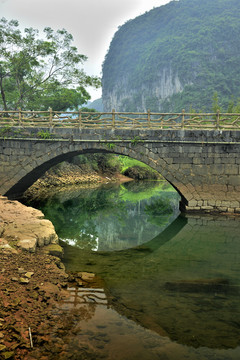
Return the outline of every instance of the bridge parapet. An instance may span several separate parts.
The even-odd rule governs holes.
[[[180,113],[156,113],[149,110],[145,113],[137,112],[116,112],[113,108],[112,112],[97,112],[69,111],[67,112],[55,111],[50,108],[48,111],[23,111],[20,109],[12,111],[0,111],[0,126],[40,127],[64,127],[93,128],[108,128],[141,129],[145,128],[152,129],[206,129],[229,130],[240,130],[240,113],[220,113],[220,110],[215,113],[188,113],[184,110]]]

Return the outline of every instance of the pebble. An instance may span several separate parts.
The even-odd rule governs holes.
[[[2,344],[0,344],[0,351],[6,350],[6,346]]]
[[[22,268],[18,268],[18,272],[19,274],[23,274],[27,272]]]
[[[27,272],[24,276],[30,279],[34,273],[35,272]]]
[[[28,284],[29,283],[29,279],[23,278],[21,277],[19,281],[20,284]]]
[[[4,360],[11,359],[13,358],[14,354],[14,352],[12,351],[9,351],[5,352],[2,354],[4,358]]]

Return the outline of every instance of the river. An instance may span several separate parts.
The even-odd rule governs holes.
[[[41,209],[47,218],[52,221],[65,252],[64,261],[67,271],[72,272],[86,271],[97,275],[99,282],[87,287],[74,287],[67,289],[71,294],[71,300],[60,305],[67,311],[79,311],[80,316],[75,333],[75,338],[69,339],[75,354],[85,346],[92,350],[96,359],[142,360],[153,359],[171,360],[182,359],[201,360],[205,359],[230,360],[240,358],[240,217],[235,216],[191,215],[181,214],[178,209],[179,196],[171,186],[164,182],[130,182],[120,185],[106,185],[99,188],[76,188],[59,192],[46,199],[32,205]]]

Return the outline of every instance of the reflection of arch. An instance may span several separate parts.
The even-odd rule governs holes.
[[[164,244],[169,241],[175,236],[184,228],[188,221],[186,217],[179,215],[170,225],[153,239],[152,240],[137,247],[129,249],[129,251],[141,251],[152,252],[154,251]]]
[[[234,322],[228,322],[224,331],[224,322],[221,317],[225,310],[232,315],[232,306],[225,306],[230,301],[229,297],[223,298],[210,294],[209,303],[206,292],[196,292],[193,297],[188,293],[175,290],[169,290],[165,287],[169,270],[168,263],[158,255],[164,253],[165,245],[176,237],[185,249],[187,254],[191,246],[185,247],[189,242],[189,228],[192,229],[192,223],[184,229],[189,220],[183,216],[179,216],[171,225],[160,234],[149,242],[136,248],[120,251],[87,254],[84,261],[82,251],[79,250],[81,261],[87,271],[95,271],[94,266],[97,262],[98,272],[102,268],[107,291],[110,295],[110,300],[114,299],[110,304],[117,312],[146,328],[154,331],[161,336],[166,336],[176,343],[190,346],[192,350],[203,346],[214,349],[220,348],[234,348],[239,345],[239,337],[230,335],[232,329],[234,335],[239,330]],[[239,307],[239,293],[234,295],[234,302],[237,312]],[[217,337],[213,326],[218,323],[221,329]],[[177,277],[177,267],[173,272],[173,278]],[[64,253],[68,256],[68,251],[69,245]],[[224,343],[217,343],[221,337]],[[201,311],[205,312],[204,322]],[[75,256],[77,250],[71,253]],[[209,305],[209,312],[205,311]],[[90,264],[87,268],[86,261]],[[207,331],[210,325],[211,331]],[[164,250],[161,252],[161,245]],[[161,266],[161,262],[166,263]]]
[[[94,253],[94,255],[105,256],[105,254],[109,254],[114,253],[115,256],[124,256],[124,254],[128,254],[128,260],[129,262],[132,256],[136,256],[137,253],[146,253],[146,255],[156,250],[163,245],[169,241],[175,236],[184,228],[188,221],[186,217],[179,215],[169,226],[154,238],[148,242],[143,244],[136,247],[111,252],[101,251]],[[66,250],[66,256],[67,254],[67,250],[72,248],[72,246],[63,242],[61,244]],[[77,250],[82,251],[82,250],[75,248],[77,253]]]

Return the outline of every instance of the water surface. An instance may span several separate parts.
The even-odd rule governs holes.
[[[94,351],[97,358],[112,359],[216,359],[240,359],[240,308],[239,299],[240,277],[240,221],[239,217],[186,215],[179,214],[178,207],[179,196],[171,188],[162,184],[158,187],[130,183],[123,186],[65,192],[51,198],[39,205],[48,218],[53,222],[64,247],[65,253],[64,263],[68,271],[87,271],[97,274],[104,281],[102,286],[94,289],[90,286],[85,290],[80,287],[68,289],[72,295],[72,302],[63,304],[62,308],[78,310],[85,314],[77,326],[75,338],[67,340],[72,344],[73,351],[81,353],[81,348],[83,343]]]

